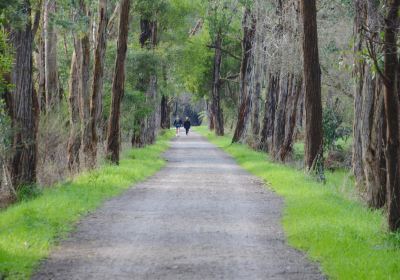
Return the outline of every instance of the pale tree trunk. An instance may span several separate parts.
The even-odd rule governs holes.
[[[107,42],[107,26],[108,22],[107,11],[107,0],[99,0],[99,14],[98,12],[99,22],[97,32],[97,36],[96,47],[94,57],[94,63],[93,78],[92,91],[90,105],[90,125],[91,135],[90,144],[88,144],[88,154],[90,163],[93,168],[96,164],[98,137],[98,130],[102,119],[103,95],[104,69],[104,65]]]
[[[356,72],[357,82],[355,96],[354,144],[353,151],[353,169],[358,184],[365,184],[367,192],[367,202],[370,207],[375,208],[380,208],[384,206],[385,202],[386,191],[385,184],[386,180],[384,172],[385,166],[383,158],[383,119],[384,115],[383,108],[382,84],[380,78],[373,74],[373,70],[371,66],[358,58],[356,58]],[[374,48],[379,48],[379,43],[380,26],[378,13],[379,3],[373,0],[369,0],[366,2],[354,2],[358,11],[355,21],[355,27],[357,34],[357,42],[355,50],[357,55],[365,46],[363,45],[372,43]],[[368,29],[368,34],[364,34],[363,29],[366,25]]]
[[[45,81],[46,103],[46,110],[51,111],[54,106],[58,106],[60,99],[60,94],[58,78],[57,57],[57,36],[56,31],[50,17],[55,14],[56,9],[56,5],[55,0],[44,0],[44,8],[43,29],[44,33],[45,57]]]
[[[323,150],[322,110],[321,91],[321,74],[319,60],[317,23],[316,14],[316,5],[315,0],[301,0],[301,7],[303,23],[303,48],[305,92],[305,134],[305,165],[308,170],[318,167],[315,164],[322,164]]]
[[[79,97],[79,74],[76,55],[74,51],[72,58],[71,63],[69,86],[69,95],[70,129],[70,134],[68,144],[68,166],[71,173],[75,173],[79,171],[80,163],[79,156],[81,144],[81,135],[80,114],[79,110],[80,106]]]
[[[252,51],[255,33],[255,28],[256,23],[255,18],[252,14],[249,8],[246,8],[244,14],[242,24],[243,29],[242,50],[242,58],[240,72],[240,82],[239,105],[237,122],[235,131],[233,136],[232,143],[239,142],[243,142],[246,135],[247,129],[249,124],[251,109],[252,102],[250,79],[251,81],[250,74],[251,74],[253,65],[252,60]]]
[[[112,90],[112,101],[108,127],[107,144],[107,158],[112,162],[119,165],[120,139],[120,112],[121,102],[124,94],[125,72],[125,63],[127,48],[129,24],[129,18],[130,0],[121,0],[120,11],[120,15],[117,53]]]
[[[27,22],[18,29],[12,30],[11,34],[11,41],[15,50],[14,57],[14,66],[12,72],[13,91],[12,96],[12,119],[14,128],[13,149],[11,168],[11,174],[13,185],[17,188],[23,185],[31,185],[36,183],[37,159],[37,129],[38,123],[37,100],[33,88],[32,74],[33,70],[32,51],[33,53],[33,33],[31,21],[31,10],[30,1],[24,0],[21,12],[23,17]]]
[[[214,127],[216,136],[224,136],[224,123],[222,110],[221,105],[221,98],[220,94],[221,88],[221,83],[220,76],[221,72],[222,54],[222,42],[221,31],[216,35],[215,44],[214,63],[213,70],[213,74],[212,97],[212,102],[211,106],[212,114],[212,123]]]
[[[385,154],[387,170],[388,214],[388,223],[390,231],[397,231],[400,227],[400,159],[399,126],[399,100],[397,84],[398,55],[397,46],[397,29],[400,0],[387,0],[388,13],[385,19],[384,40],[384,83],[385,85],[384,94],[385,114],[387,127],[386,150]]]
[[[38,51],[35,55],[35,61],[36,67],[38,70],[38,86],[37,95],[39,107],[40,111],[45,112],[46,110],[46,101],[45,80],[45,48],[43,32],[42,31],[39,37],[38,35],[38,41],[37,45]]]
[[[352,160],[353,172],[357,183],[363,183],[364,179],[362,154],[362,99],[364,76],[364,70],[365,62],[356,56],[354,64],[355,65],[354,70],[356,78],[356,84],[354,96],[354,112],[353,135],[353,151]],[[355,41],[354,42],[354,51],[356,54],[361,53],[364,47],[364,37],[362,34],[362,30],[366,17],[366,9],[364,0],[354,0],[354,6],[356,11],[355,15],[354,30]]]
[[[152,109],[150,116],[148,115],[145,136],[146,134],[146,144],[152,144],[156,141],[157,127],[157,115],[158,111],[157,92],[157,73],[153,73],[150,77],[149,86],[146,94]],[[157,46],[158,37],[158,25],[157,21],[152,21],[150,24],[150,29],[151,35],[150,48],[153,52]]]
[[[281,73],[280,82],[278,98],[277,104],[274,121],[274,130],[273,137],[271,154],[274,159],[279,160],[279,152],[284,141],[285,135],[286,116],[287,112],[286,113],[286,108],[288,101],[288,96],[292,90],[292,86],[293,74],[285,74]]]

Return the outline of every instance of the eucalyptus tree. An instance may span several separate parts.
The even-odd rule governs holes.
[[[305,113],[306,117],[305,124],[305,164],[307,169],[310,170],[316,168],[323,163],[323,142],[322,119],[321,85],[321,73],[319,61],[318,39],[316,1],[314,0],[301,0],[301,11],[303,23],[303,47],[305,98]]]
[[[6,19],[4,24],[9,34],[11,44],[14,50],[14,61],[10,76],[7,79],[13,86],[6,89],[4,93],[8,111],[11,117],[13,129],[13,150],[11,162],[11,178],[14,186],[18,188],[24,185],[30,186],[36,183],[37,165],[37,140],[38,106],[36,96],[34,91],[32,75],[33,71],[33,40],[39,24],[40,18],[40,3],[33,3],[27,0],[23,0],[14,2],[8,6],[3,15]]]
[[[125,88],[125,62],[127,49],[129,25],[129,15],[131,3],[131,0],[122,0],[119,8],[120,16],[118,34],[118,41],[117,54],[115,64],[114,76],[112,88],[112,99],[111,108],[108,126],[107,143],[107,148],[106,153],[109,160],[115,164],[119,164],[120,144],[120,110]]]
[[[214,49],[213,69],[212,78],[211,111],[211,118],[214,125],[216,135],[224,135],[224,120],[221,102],[221,88],[222,84],[221,69],[223,61],[224,53],[231,55],[230,52],[224,49],[224,41],[225,37],[231,29],[239,8],[240,6],[240,2],[236,0],[209,0],[207,10],[207,22],[209,27],[210,37],[212,41],[210,48]]]

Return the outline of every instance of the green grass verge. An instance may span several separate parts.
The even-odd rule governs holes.
[[[0,279],[28,279],[41,260],[47,256],[57,241],[67,236],[79,219],[98,207],[107,199],[122,193],[127,188],[153,174],[166,164],[160,156],[169,146],[168,141],[175,134],[170,131],[159,137],[156,144],[145,148],[126,151],[123,155],[119,166],[104,165],[97,170],[77,176],[73,181],[61,184],[53,188],[45,189],[42,195],[29,201],[22,202],[0,212]]]
[[[219,147],[223,149],[235,158],[240,165],[253,174],[261,178],[275,191],[285,199],[283,226],[291,246],[306,252],[311,259],[320,262],[324,273],[332,279],[400,279],[400,235],[391,235],[386,232],[386,222],[382,212],[369,210],[360,203],[350,197],[343,189],[353,189],[353,184],[347,179],[344,172],[327,173],[327,184],[319,183],[295,168],[271,162],[264,153],[254,151],[244,145],[235,144],[230,146],[231,138],[227,137],[216,137],[205,128],[201,127],[195,129],[204,135]]]

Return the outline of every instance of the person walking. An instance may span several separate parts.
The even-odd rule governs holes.
[[[183,125],[186,131],[186,135],[188,135],[191,125],[191,123],[188,117],[186,117],[186,119]]]
[[[178,117],[180,116],[176,116],[176,118],[174,122],[174,125],[176,129],[176,137],[178,137],[180,132],[180,127],[181,129],[183,122],[182,124],[182,120]]]

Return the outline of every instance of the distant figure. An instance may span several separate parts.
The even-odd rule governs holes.
[[[174,122],[174,125],[176,129],[176,135],[178,138],[180,131],[181,126],[182,128],[182,124],[183,124],[181,119],[177,116]]]
[[[186,131],[186,135],[188,135],[191,125],[191,123],[188,117],[186,117],[186,119],[183,125]]]

